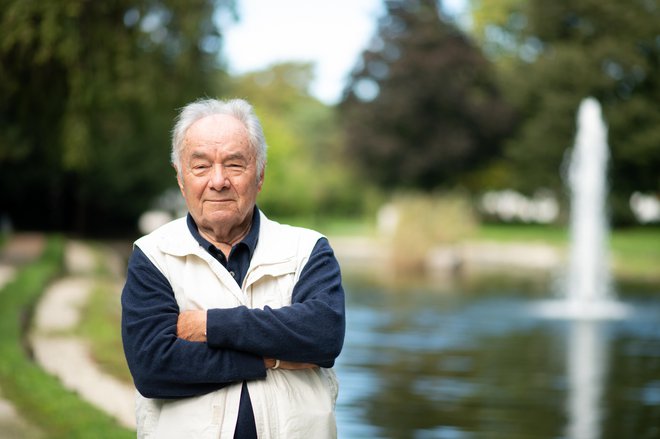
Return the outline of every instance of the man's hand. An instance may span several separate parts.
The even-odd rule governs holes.
[[[319,366],[315,364],[294,362],[280,360],[277,365],[277,360],[268,358],[264,358],[264,363],[267,369],[274,369],[276,365],[278,369],[295,370],[307,369],[314,368],[318,368]]]
[[[207,315],[206,310],[192,310],[180,312],[177,323],[177,337],[194,342],[207,342],[206,333],[206,323]]]

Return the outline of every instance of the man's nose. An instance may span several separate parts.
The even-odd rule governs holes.
[[[213,165],[211,177],[209,183],[211,187],[218,190],[229,186],[229,182],[224,168],[221,164]]]

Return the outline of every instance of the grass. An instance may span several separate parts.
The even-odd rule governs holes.
[[[610,232],[610,252],[613,259],[613,268],[615,277],[656,282],[660,281],[660,227],[647,227],[615,229]],[[569,243],[568,229],[562,227],[554,226],[528,225],[483,225],[479,231],[475,239],[492,240],[502,242],[528,242],[543,243],[560,247],[566,247]]]
[[[134,438],[135,433],[121,427],[109,416],[82,400],[74,393],[64,388],[56,378],[43,371],[29,356],[24,339],[33,308],[48,283],[62,272],[63,251],[64,245],[60,237],[49,237],[43,255],[34,263],[21,269],[13,280],[0,291],[0,379],[0,386],[5,397],[9,399],[28,422],[39,427],[46,438]]]
[[[643,280],[660,280],[660,228],[645,227],[647,228],[638,228],[619,230],[613,232],[611,238],[611,246],[614,259],[615,272],[618,276]]]
[[[613,261],[613,268],[615,276],[620,278],[654,282],[660,282],[660,226],[640,226],[623,229],[615,229],[610,232],[610,251]],[[478,240],[516,243],[525,242],[546,244],[565,249],[569,244],[569,232],[566,227],[554,225],[482,224],[475,233],[473,239]],[[329,236],[368,236],[372,237],[377,235],[376,227],[372,222],[356,219],[313,219],[296,218],[287,220],[283,218],[282,222],[313,228]]]
[[[624,229],[615,229],[610,232],[610,250],[613,260],[613,268],[615,276],[628,279],[635,279],[643,281],[660,282],[660,226],[642,226]],[[569,243],[569,233],[567,227],[552,225],[490,224],[482,224],[477,230],[473,238],[476,240],[518,243],[522,242],[541,243],[561,248],[567,247]],[[315,229],[329,236],[368,236],[372,237],[377,235],[376,227],[372,222],[356,219],[291,218],[277,220],[282,222]]]
[[[89,299],[81,315],[81,321],[77,330],[77,334],[92,341],[91,346],[91,353],[94,359],[104,371],[124,382],[132,383],[132,379],[124,356],[120,332],[121,311],[119,296],[115,290],[117,284],[110,282],[98,282]]]
[[[568,244],[568,232],[565,228],[557,226],[531,225],[490,224],[480,226],[475,237],[478,240],[483,240],[503,242],[526,242],[543,243],[556,246],[564,246]]]
[[[660,226],[639,226],[625,229],[615,229],[610,232],[610,251],[614,262],[613,267],[616,276],[641,280],[660,281]],[[497,224],[482,224],[475,233],[474,239],[481,240],[504,242],[523,242],[542,243],[562,248],[567,247],[569,243],[569,232],[567,227],[555,225]],[[359,218],[338,218],[315,217],[311,218],[275,218],[281,222],[315,229],[329,236],[340,236],[344,237],[357,236],[377,237],[376,223]]]
[[[619,278],[653,282],[660,282],[660,226],[639,226],[630,228],[611,230],[609,239],[610,251],[613,261],[614,275]],[[566,227],[554,225],[489,224],[482,224],[475,233],[473,239],[477,240],[516,243],[525,242],[546,244],[565,249],[569,244],[569,232]],[[336,221],[332,219],[326,220],[309,221],[297,219],[289,223],[314,228],[329,236],[377,236],[375,225],[365,221],[344,219]]]

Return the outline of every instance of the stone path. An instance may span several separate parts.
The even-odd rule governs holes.
[[[30,340],[36,361],[47,372],[57,377],[65,387],[79,394],[79,396],[115,418],[122,426],[135,429],[134,402],[134,387],[104,373],[93,360],[88,342],[72,333],[80,321],[82,310],[98,281],[99,263],[117,281],[111,290],[117,293],[117,301],[121,290],[124,269],[120,258],[112,251],[96,252],[87,244],[77,241],[67,241],[65,249],[65,265],[67,276],[56,281],[47,288],[36,308]],[[19,267],[34,260],[43,250],[44,240],[41,235],[28,235],[16,234],[5,246],[0,256],[0,288],[10,281]],[[0,388],[0,439],[38,439],[44,436],[35,426],[29,425],[10,402],[2,398],[2,391]]]
[[[36,309],[31,340],[35,358],[44,370],[58,377],[65,387],[77,393],[85,400],[112,416],[122,425],[128,428],[135,429],[134,387],[104,373],[93,360],[88,342],[83,338],[70,334],[79,323],[82,310],[97,282],[96,275],[99,262],[115,276],[116,282],[111,290],[117,294],[118,301],[122,285],[121,262],[110,252],[96,252],[86,244],[76,241],[69,241],[66,245],[65,262],[68,276],[57,281],[48,287]],[[124,355],[121,351],[116,355]]]

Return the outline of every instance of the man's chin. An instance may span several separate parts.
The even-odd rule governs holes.
[[[236,212],[232,211],[228,211],[224,209],[217,209],[204,214],[205,221],[209,223],[225,222],[228,220],[237,216]]]
[[[207,209],[202,216],[202,221],[210,226],[215,225],[238,222],[242,221],[241,215],[237,211],[233,209],[212,209],[214,210]]]

